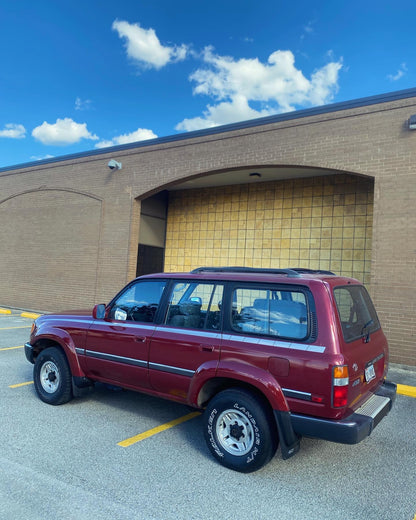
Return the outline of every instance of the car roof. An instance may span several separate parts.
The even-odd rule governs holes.
[[[156,273],[142,276],[138,279],[155,278],[167,278],[204,280],[258,282],[278,283],[289,283],[296,284],[313,280],[327,281],[332,285],[342,285],[353,282],[360,283],[356,280],[338,275],[330,271],[301,268],[275,269],[265,268],[239,267],[241,266],[230,267],[201,267],[188,272],[164,273]]]

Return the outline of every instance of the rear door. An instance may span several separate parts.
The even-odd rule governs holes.
[[[354,408],[364,398],[383,381],[388,361],[388,352],[387,341],[381,328],[374,306],[368,293],[362,285],[352,285],[336,287],[333,289],[342,333],[341,346],[342,353],[348,366],[349,376],[349,406]]]
[[[162,325],[158,326],[152,338],[149,356],[149,369],[150,383],[153,389],[164,394],[182,400],[186,400],[191,380],[195,372],[202,367],[216,369],[219,360],[221,340],[222,304],[224,289],[223,285],[209,282],[187,281],[173,281],[165,314]]]

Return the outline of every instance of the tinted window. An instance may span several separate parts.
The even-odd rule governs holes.
[[[110,317],[117,320],[129,320],[141,322],[153,322],[167,281],[157,280],[148,281],[141,281],[134,284],[129,287],[120,295],[112,306],[110,313]]]
[[[165,324],[177,327],[181,327],[216,330],[220,329],[221,304],[223,296],[223,286],[206,283],[195,283],[177,282],[173,287],[165,320]]]
[[[284,338],[297,339],[304,339],[308,334],[308,320],[307,303],[305,294],[299,291],[263,289],[239,288],[234,291],[233,298],[232,326],[236,331],[256,334],[276,336]]]
[[[363,286],[354,285],[352,286],[339,287],[334,289],[334,294],[341,323],[344,338],[347,342],[355,340],[377,330],[380,326],[377,315],[369,295]]]

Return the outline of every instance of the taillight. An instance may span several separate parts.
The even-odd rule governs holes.
[[[333,407],[338,408],[347,406],[348,389],[349,383],[348,365],[342,365],[340,366],[335,366],[333,370],[333,395],[332,397]]]

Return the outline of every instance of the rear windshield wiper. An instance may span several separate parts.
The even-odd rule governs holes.
[[[365,323],[361,330],[361,336],[364,340],[365,343],[368,343],[370,340],[370,330],[369,328],[372,324],[373,326],[374,321],[375,320],[371,319],[366,323]]]

